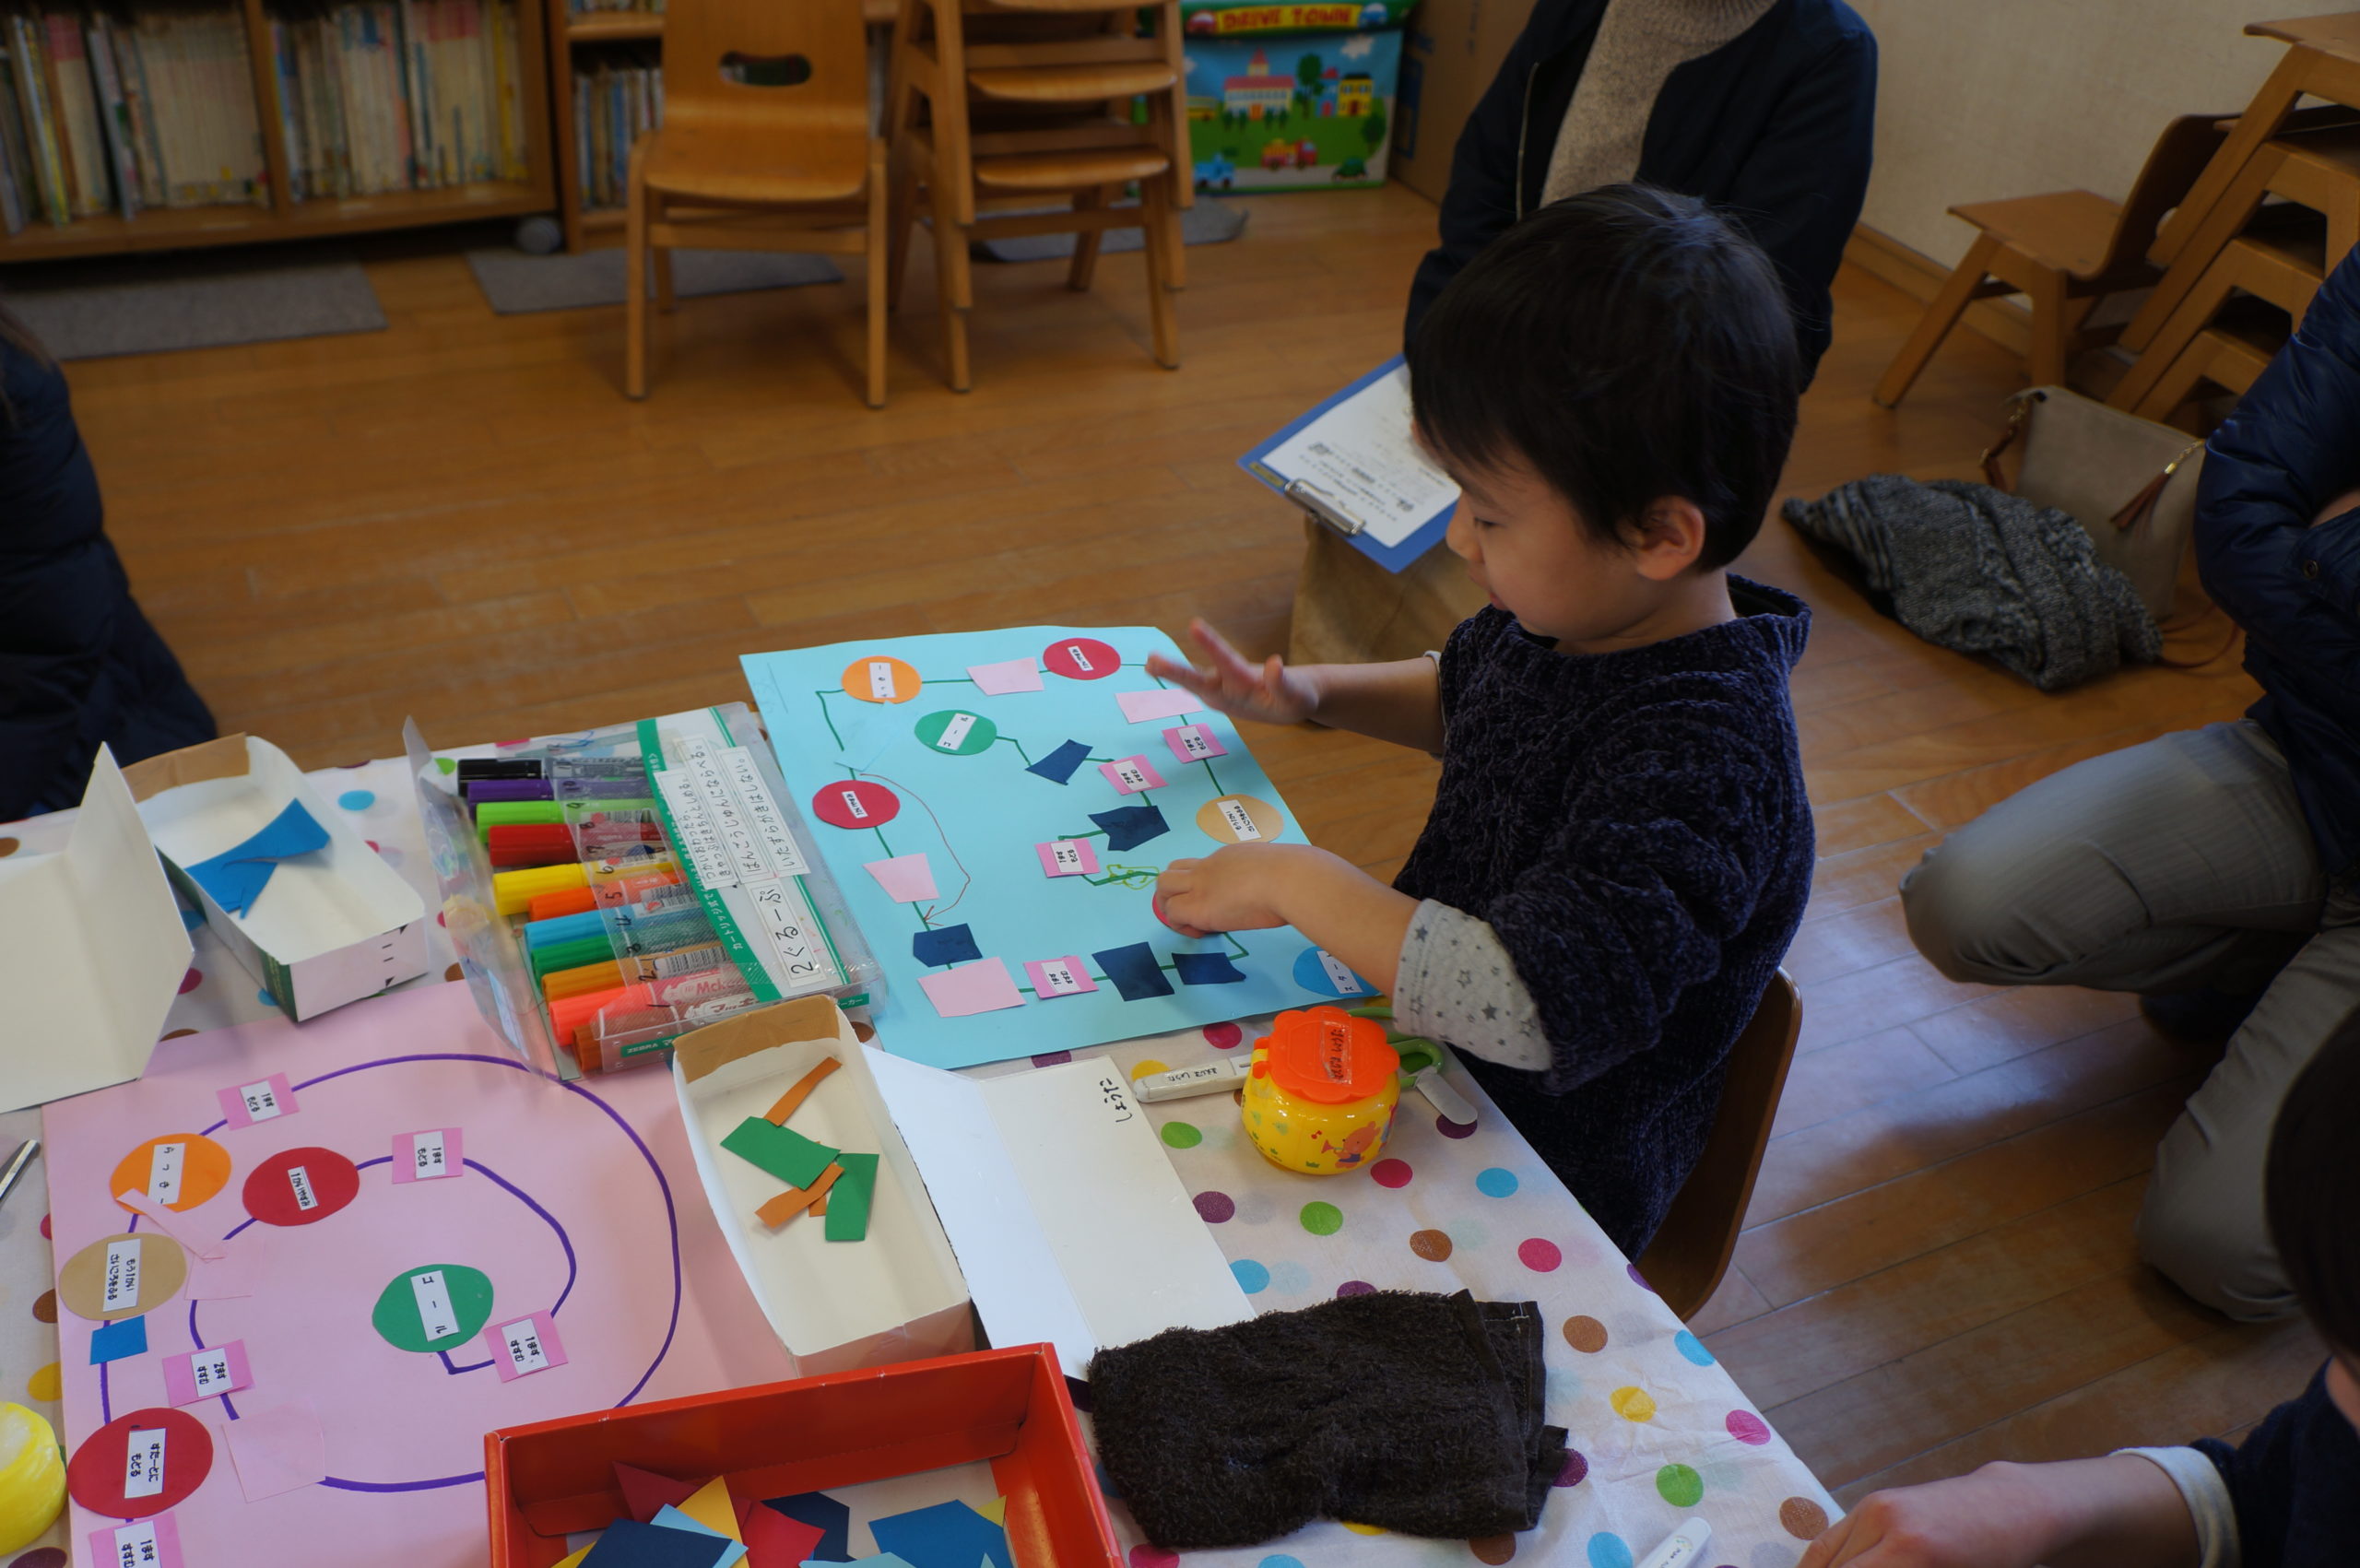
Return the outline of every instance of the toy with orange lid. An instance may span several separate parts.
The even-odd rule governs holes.
[[[1321,1175],[1364,1168],[1381,1150],[1398,1103],[1399,1057],[1380,1023],[1324,1005],[1278,1014],[1270,1034],[1257,1041],[1241,1102],[1245,1134],[1266,1159],[1283,1168]]]

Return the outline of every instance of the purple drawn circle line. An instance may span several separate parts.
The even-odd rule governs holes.
[[[666,1334],[654,1359],[634,1385],[612,1409],[624,1408],[642,1392],[667,1356],[677,1333],[683,1295],[678,1213],[667,1178],[643,1138],[609,1103],[576,1083],[560,1081],[558,1086],[588,1101],[616,1124],[630,1140],[655,1176],[666,1208],[673,1279],[673,1301]],[[385,1066],[438,1061],[483,1063],[528,1073],[533,1070],[513,1059],[471,1053],[423,1053],[380,1059],[325,1073],[289,1087],[296,1092],[348,1074]],[[481,1482],[484,1471],[422,1481],[374,1483],[327,1477],[320,1483],[344,1490],[369,1492],[417,1491]],[[100,1366],[102,1424],[112,1421],[108,1362]],[[207,1136],[228,1125],[225,1116],[197,1136]],[[511,1187],[511,1191],[549,1219],[529,1197]],[[228,1233],[231,1237],[254,1221],[248,1220]],[[128,1230],[136,1231],[140,1217],[134,1213]]]

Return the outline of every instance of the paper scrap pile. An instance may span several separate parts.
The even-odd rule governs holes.
[[[830,1055],[811,1068],[761,1117],[749,1117],[723,1139],[721,1147],[785,1183],[789,1189],[760,1206],[756,1212],[763,1223],[776,1230],[806,1212],[824,1217],[827,1241],[861,1241],[866,1235],[879,1159],[877,1153],[846,1152],[814,1141],[784,1125],[824,1079],[840,1065]]]
[[[1014,1568],[1004,1525],[1005,1498],[985,1511],[955,1500],[875,1520],[868,1527],[879,1551],[856,1559],[851,1554],[851,1508],[834,1496],[816,1491],[754,1502],[732,1497],[726,1478],[685,1481],[618,1463],[613,1468],[629,1513],[604,1530],[597,1540],[564,1559],[557,1568],[794,1568],[808,1564],[852,1564],[856,1568]]]

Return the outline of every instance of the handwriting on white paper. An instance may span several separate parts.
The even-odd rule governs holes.
[[[149,1198],[161,1205],[170,1206],[180,1198],[186,1146],[183,1142],[173,1141],[156,1144],[151,1152],[149,1179],[146,1192]]]
[[[157,1496],[163,1491],[167,1431],[160,1428],[132,1428],[129,1433],[123,1492],[126,1500]]]
[[[439,1269],[421,1271],[409,1277],[426,1339],[430,1342],[455,1336],[459,1330],[457,1318],[451,1303],[443,1273]]]
[[[111,1312],[136,1305],[139,1293],[139,1278],[142,1244],[135,1236],[107,1243],[106,1266],[101,1304],[101,1311]]]

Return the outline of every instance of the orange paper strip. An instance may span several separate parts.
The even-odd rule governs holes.
[[[813,1067],[764,1114],[766,1120],[782,1127],[823,1079],[840,1066],[837,1058],[829,1055]]]
[[[809,1188],[790,1188],[758,1208],[756,1216],[773,1230],[780,1227],[816,1204],[823,1204],[826,1192],[844,1173],[840,1165],[832,1162]],[[813,1208],[813,1212],[824,1212],[824,1208]]]

